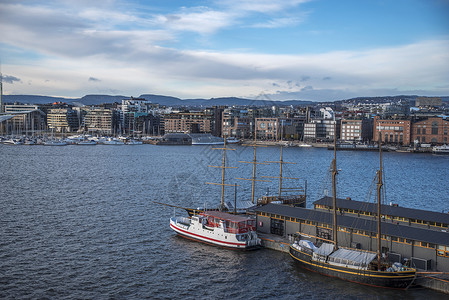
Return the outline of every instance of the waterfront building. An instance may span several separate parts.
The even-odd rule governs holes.
[[[223,112],[225,107],[223,106],[212,106],[214,107],[204,109],[204,112],[209,115],[212,115],[212,122],[211,127],[212,125],[211,134],[214,136],[218,136],[216,137],[222,136],[222,125],[223,119],[222,121]]]
[[[301,139],[304,133],[304,130],[305,116],[301,116],[303,117],[285,117],[279,118],[281,139],[292,140],[297,140]]]
[[[336,120],[314,119],[304,124],[304,141],[333,141],[337,132],[337,138],[340,131],[340,121]],[[337,131],[335,133],[335,127],[337,127]]]
[[[119,115],[113,110],[105,108],[100,107],[91,108],[87,113],[84,118],[83,129],[88,132],[92,133],[96,133],[102,135],[113,135],[117,133],[116,128],[117,130],[117,120],[119,119]]]
[[[132,122],[134,126],[129,132],[133,135],[161,135],[160,119],[161,120],[159,116],[155,116],[150,113],[139,112],[141,113],[136,112],[132,114]]]
[[[411,140],[420,143],[443,144],[447,144],[448,140],[449,120],[441,117],[430,117],[412,122],[411,129]]]
[[[412,266],[424,271],[436,271],[449,272],[449,236],[446,230],[434,230],[426,228],[420,228],[387,220],[382,223],[382,253],[392,262],[399,262],[410,261]],[[332,228],[333,213],[325,209],[310,209],[274,204],[268,204],[255,209],[258,232],[275,234],[285,237],[296,235],[304,235],[316,242],[324,240],[331,240],[333,235]],[[372,251],[377,251],[377,222],[372,218],[360,218],[354,213],[347,213],[340,211],[337,218],[338,231],[337,233],[340,246]],[[424,216],[429,212],[420,211]]]
[[[256,118],[255,121],[255,131],[258,140],[278,140],[280,132],[279,129],[279,118]]]
[[[40,134],[46,130],[45,114],[41,111],[37,109],[29,111],[10,112],[7,114],[2,114],[0,117],[0,135],[31,135]]]
[[[372,137],[372,120],[364,118],[365,119],[341,119],[341,129],[340,136],[343,141],[356,142],[369,141]]]
[[[410,145],[411,139],[411,121],[403,119],[381,119],[375,115],[373,125],[373,141],[378,142],[379,140],[379,131],[381,136],[381,141],[387,144],[394,144],[406,146]]]
[[[211,133],[212,131],[213,115],[208,113],[202,112],[181,112],[177,113],[171,113],[163,115],[163,120],[165,133]]]
[[[252,136],[254,129],[254,119],[251,118],[248,109],[238,108],[228,108],[223,110],[222,115],[222,136],[233,137],[242,139],[249,138]]]
[[[131,135],[136,131],[136,113],[140,113],[139,116],[142,116],[141,112],[147,114],[151,109],[151,102],[143,98],[135,98],[131,97],[130,99],[123,99],[121,105],[121,133]]]
[[[47,116],[47,124],[49,129],[56,132],[73,132],[78,130],[79,126],[79,121],[77,112],[69,108],[55,108],[48,111]]]

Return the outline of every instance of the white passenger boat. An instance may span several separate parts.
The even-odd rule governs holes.
[[[432,148],[432,152],[435,154],[442,154],[449,155],[449,145],[445,145],[447,144],[439,146],[435,146]]]
[[[205,211],[190,218],[182,217],[172,217],[170,220],[170,227],[181,236],[203,242],[209,244],[230,248],[247,250],[260,247],[261,241],[257,236],[255,229],[255,220],[242,215],[235,215],[223,212],[215,211]]]

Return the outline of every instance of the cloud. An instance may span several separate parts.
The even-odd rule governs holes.
[[[93,77],[89,77],[88,81],[91,82],[100,82],[101,80],[97,78]]]
[[[8,75],[3,75],[2,77],[2,81],[6,83],[13,84],[15,83],[13,82],[21,82],[21,79],[14,76]]]
[[[83,6],[87,1],[76,2],[64,1],[65,8],[58,6],[58,0],[45,6],[15,4],[16,2],[0,3],[0,31],[2,35],[2,43],[23,53],[32,53],[31,58],[24,55],[20,63],[7,63],[4,69],[19,76],[23,82],[33,82],[32,86],[27,90],[25,85],[16,85],[14,92],[39,90],[39,94],[87,93],[95,89],[109,90],[114,89],[130,95],[146,90],[182,97],[212,97],[222,95],[249,96],[262,93],[285,97],[292,95],[322,98],[318,95],[326,95],[330,97],[375,91],[434,91],[443,95],[449,93],[449,38],[422,41],[411,44],[365,50],[322,52],[318,54],[265,54],[247,50],[206,50],[195,48],[196,34],[205,39],[223,29],[248,28],[253,25],[289,26],[289,22],[300,22],[302,18],[289,15],[291,9],[306,1],[224,0],[209,3],[212,7],[186,7],[168,13],[128,10],[126,5],[119,10],[111,8],[115,2],[102,2],[101,6]],[[192,43],[185,47],[183,38],[187,37]],[[259,22],[252,22],[249,17],[256,15]],[[96,84],[86,86],[86,78]],[[78,10],[70,6],[74,4],[81,6]]]
[[[275,13],[286,10],[299,5],[306,2],[308,2],[311,0],[280,0],[276,1],[268,0],[218,0],[217,4],[230,9],[235,9],[241,11],[249,12],[266,13]]]
[[[291,26],[296,25],[301,22],[301,19],[297,18],[289,17],[285,17],[287,18],[281,18],[271,19],[263,23],[259,23],[251,25],[250,27],[259,28],[279,28]]]
[[[210,34],[215,32],[222,28],[230,26],[233,23],[236,16],[232,13],[219,11],[204,7],[195,7],[197,8],[186,9],[178,13],[156,16],[155,21],[159,26],[163,26],[169,29],[177,31],[190,31],[202,34]]]
[[[301,92],[308,91],[314,90],[313,89],[313,87],[311,86],[307,86],[303,88],[302,87]]]

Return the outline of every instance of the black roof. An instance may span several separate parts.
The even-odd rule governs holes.
[[[449,214],[431,211],[402,207],[399,206],[381,205],[381,213],[385,215],[401,217],[412,219],[449,224]],[[377,211],[377,204],[359,201],[343,199],[337,199],[337,208],[349,209],[374,213],[378,212]],[[312,203],[315,205],[324,205],[332,208],[332,197],[324,197]]]
[[[449,246],[449,233],[447,232],[414,227],[406,225],[401,225],[384,221],[381,225],[382,234],[418,241],[426,242],[434,244]],[[293,207],[271,203],[255,209],[256,212],[263,212],[268,213],[305,220],[329,224],[332,224],[332,213],[324,211],[310,209],[297,207]],[[337,221],[338,225],[343,227],[372,232],[377,232],[377,221],[367,219],[358,217],[338,214]]]

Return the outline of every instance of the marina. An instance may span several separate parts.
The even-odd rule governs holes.
[[[220,200],[216,187],[204,183],[209,181],[220,182],[220,173],[206,166],[220,161],[222,153],[207,146],[167,146],[145,145],[137,147],[81,147],[73,146],[57,147],[0,145],[3,160],[1,176],[4,181],[1,213],[2,235],[0,268],[10,275],[2,278],[1,298],[22,297],[37,298],[76,295],[85,298],[111,297],[142,298],[155,295],[216,298],[220,296],[234,298],[248,297],[261,298],[295,298],[312,294],[319,298],[350,298],[365,297],[367,293],[381,298],[403,297],[404,291],[379,290],[318,275],[298,268],[287,253],[265,249],[247,252],[229,251],[178,237],[169,227],[168,217],[173,214],[173,209],[158,205],[154,201],[188,207],[216,207]],[[387,178],[395,178],[388,181],[388,201],[406,207],[447,213],[447,191],[443,187],[448,177],[448,157],[423,154],[412,155],[388,152],[384,154]],[[324,148],[286,147],[283,160],[297,163],[284,166],[284,176],[308,178],[307,209],[313,208],[316,200],[326,195],[323,185],[332,153]],[[339,161],[346,167],[340,172],[338,184],[342,198],[365,199],[371,178],[364,170],[376,168],[374,152],[339,152]],[[252,161],[254,154],[252,148],[237,145],[227,158],[230,165],[238,165],[238,161]],[[257,151],[257,161],[279,161],[280,147],[259,147]],[[447,296],[428,289],[414,288],[406,291],[407,297],[443,299]],[[263,246],[267,247],[270,242],[279,248],[288,249],[289,239],[280,236],[260,234]],[[257,183],[256,198],[278,192],[278,181]],[[258,165],[257,175],[279,176],[279,165]],[[230,178],[252,178],[252,168],[227,169]],[[251,185],[239,182],[238,198],[251,200]],[[417,192],[407,193],[407,197],[398,196],[405,183],[414,186]],[[207,280],[212,288],[205,291],[201,289],[201,280]],[[189,271],[192,275],[179,282],[179,274]],[[233,199],[234,193],[232,188],[224,192],[227,198]],[[431,197],[419,192],[423,188],[433,191]],[[183,210],[177,209],[176,214],[188,216]],[[282,247],[278,241],[286,241],[287,246]],[[420,172],[410,172],[411,166]],[[251,284],[241,278],[251,278]],[[269,279],[270,289],[265,285]]]

